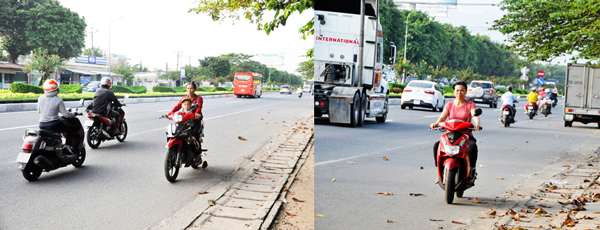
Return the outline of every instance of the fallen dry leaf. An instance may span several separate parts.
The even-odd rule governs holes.
[[[316,214],[315,217],[324,217],[324,215],[322,215]]]
[[[478,203],[482,200],[480,198],[474,198],[473,203]]]
[[[540,215],[542,214],[546,214],[547,212],[541,208],[537,208],[534,212],[534,214]]]
[[[238,136],[238,139],[244,141],[248,140],[240,136]]]
[[[208,204],[211,206],[214,206],[215,205],[215,201],[211,199],[212,200],[208,200]]]
[[[410,193],[410,196],[426,196],[424,194],[418,193]]]
[[[286,188],[286,189],[283,190],[288,194],[293,195],[293,194],[290,190]]]
[[[484,168],[482,167],[486,167],[485,166],[481,164],[477,166]]]
[[[243,156],[243,158],[249,158],[247,156]]]
[[[298,202],[305,202],[302,200],[300,200],[296,198],[292,198],[293,201]]]
[[[301,180],[297,177],[295,177],[294,180]],[[334,180],[335,180],[335,179],[334,178]]]
[[[521,209],[521,213],[527,213],[530,211],[527,209]]]
[[[424,169],[423,165],[422,167],[421,165],[420,169]]]
[[[335,178],[331,180],[334,182],[337,180]]]
[[[509,209],[508,214],[512,216],[513,216],[517,214],[517,212],[513,211],[515,210]]]
[[[242,209],[244,207],[241,206],[236,207]]]
[[[394,195],[394,194],[390,192],[391,193],[385,192],[386,193],[382,192],[375,192],[375,194],[390,195]]]
[[[504,178],[497,178],[497,180],[504,180]]]
[[[514,215],[514,221],[520,221],[520,216],[518,213]]]
[[[444,220],[431,219],[429,220],[432,221],[442,221]]]
[[[584,215],[585,216],[581,218],[583,219],[593,219],[593,217],[590,217],[586,215],[588,214]]]
[[[388,158],[384,156],[383,159],[384,161],[388,161]]]
[[[203,194],[207,194],[209,192],[204,191],[203,192],[199,192],[197,193],[202,195]]]
[[[547,189],[554,190],[555,190],[559,188],[555,185],[552,186]]]
[[[273,168],[265,167],[263,168],[266,170],[273,170]]]
[[[493,216],[496,215],[497,212],[495,211],[497,210],[491,209],[490,213],[488,214]]]
[[[349,161],[346,163],[351,164],[357,164],[355,162],[351,162]]]
[[[393,223],[393,221],[389,219],[387,219],[387,223]]]
[[[457,224],[463,224],[463,225],[466,223],[456,221],[452,221],[452,223]]]
[[[583,179],[585,180],[582,182],[586,183],[591,181],[588,179]]]
[[[573,227],[575,226],[575,222],[573,220],[570,219],[566,220],[563,224],[564,226],[569,227]]]
[[[286,211],[285,214],[288,216],[296,216],[296,214],[293,214]]]
[[[572,167],[569,165],[565,165],[562,167]]]

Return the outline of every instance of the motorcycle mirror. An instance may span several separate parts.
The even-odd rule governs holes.
[[[194,109],[198,108],[198,104],[193,104],[190,108],[190,109]]]
[[[475,111],[475,115],[473,116],[478,116],[482,114],[482,110],[479,108],[478,107]]]
[[[80,105],[83,106],[84,104],[84,99],[81,99],[80,101]]]
[[[124,97],[124,99],[128,99],[129,98],[129,94],[126,94]]]

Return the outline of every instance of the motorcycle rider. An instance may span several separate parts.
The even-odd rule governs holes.
[[[518,101],[517,100],[516,96],[512,93],[512,86],[508,86],[507,88],[507,92],[505,93],[501,96],[501,99],[503,106],[507,104],[510,108],[513,115],[513,122],[517,122],[517,120],[514,120],[514,116],[516,115],[516,107],[514,106],[514,102]]]
[[[120,103],[114,93],[110,89],[112,85],[112,80],[108,77],[103,77],[100,82],[101,87],[97,89],[95,93],[94,92],[92,107],[93,112],[113,119],[114,121],[110,131],[114,133],[110,135],[113,135],[120,132],[121,120],[122,115],[120,111],[114,110],[113,111],[112,106],[120,107],[125,105]]]
[[[61,120],[58,115],[59,113],[66,118],[71,118],[75,117],[76,113],[69,112],[65,107],[63,100],[56,95],[59,93],[59,85],[55,79],[49,79],[43,83],[44,94],[38,98],[37,110],[40,115],[39,124],[40,129],[48,130],[59,133],[66,133],[66,142],[65,149],[68,151],[64,151],[67,155],[79,153],[83,136],[83,132],[79,132],[81,125],[78,120],[76,120],[77,124],[68,119]]]
[[[532,87],[530,92],[528,96],[527,95],[527,99],[529,103],[525,105],[524,110],[525,108],[525,114],[527,114],[527,108],[528,104],[532,104],[534,107],[534,114],[537,114],[538,106],[537,104],[538,96],[536,92],[536,88],[534,87]]]
[[[177,105],[171,110],[171,113],[174,113],[178,111],[182,108],[182,103],[186,98],[190,100],[191,100],[191,104],[197,104],[198,106],[195,111],[194,110],[195,116],[193,121],[194,123],[194,127],[192,131],[193,136],[194,136],[198,139],[199,139],[200,129],[202,124],[201,121],[203,116],[202,114],[203,98],[200,96],[195,94],[195,92],[197,88],[195,83],[194,82],[190,82],[186,87],[187,95],[181,98]],[[168,113],[163,115],[166,116],[164,117],[168,116]]]
[[[302,86],[301,88],[300,86],[297,90],[298,95],[301,96],[302,96],[303,92]]]
[[[555,94],[551,93],[549,88],[547,88],[545,89],[545,93],[542,97],[542,101],[544,100],[548,100],[553,102],[549,105],[551,109],[551,107],[554,100],[555,100],[554,95]],[[550,114],[552,114],[550,110],[549,113]]]
[[[466,122],[474,121],[474,127],[476,131],[480,131],[480,121],[478,116],[474,116],[476,108],[476,106],[474,102],[465,99],[467,87],[467,83],[461,80],[452,85],[456,99],[447,103],[444,107],[443,112],[435,123],[430,124],[430,128],[433,129],[441,122],[445,121],[447,118],[451,120],[456,119],[462,120]],[[475,139],[471,131],[469,131],[464,133],[470,136],[468,145],[469,151],[469,163],[472,169],[470,183],[473,183],[476,176],[475,168],[478,155],[478,150]],[[435,163],[437,167],[437,152],[440,142],[438,141],[434,144],[433,151]]]

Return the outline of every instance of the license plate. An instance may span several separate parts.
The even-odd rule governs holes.
[[[528,106],[528,109],[533,109],[535,107],[531,106]]]
[[[478,101],[479,102],[483,101],[483,99],[474,99],[474,101]]]
[[[93,125],[94,121],[92,120],[87,120],[84,124],[85,127],[88,127]]]
[[[503,114],[505,115],[509,115],[509,111],[504,111]]]
[[[246,90],[242,89],[241,88],[241,92],[244,92]]]
[[[19,163],[28,163],[31,156],[31,153],[26,153],[20,152],[16,161]]]
[[[421,102],[420,100],[413,100],[413,104],[419,105]]]

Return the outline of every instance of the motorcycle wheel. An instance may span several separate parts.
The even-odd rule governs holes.
[[[504,123],[504,127],[509,127],[509,121],[508,123],[509,118],[507,116],[503,116],[502,121]]]
[[[26,179],[29,181],[34,181],[38,179],[42,172],[42,169],[30,162],[31,163],[28,163],[22,172],[23,175],[25,179]]]
[[[444,177],[446,181],[445,186],[445,200],[447,204],[452,204],[453,202],[455,190],[456,180],[456,170],[449,170],[445,169],[444,172]]]
[[[94,125],[90,127],[89,126],[88,131],[86,136],[88,145],[93,149],[97,149],[101,142],[100,139],[101,131],[99,127],[95,125]]]
[[[534,115],[534,114],[535,113],[531,112],[527,115],[529,115],[529,119],[533,119]]]
[[[203,153],[200,152],[197,159],[193,160],[191,167],[194,169],[198,169],[200,165],[202,162],[201,154]],[[200,146],[197,148],[201,149],[201,143]]]
[[[116,138],[119,142],[123,142],[124,141],[126,137],[128,132],[128,128],[127,124],[125,120],[123,120],[120,128],[121,132],[120,134],[116,136]]]
[[[74,167],[81,167],[86,157],[86,151],[84,146],[81,150],[77,159],[73,164]]]
[[[179,165],[177,157],[177,151],[175,147],[172,147],[167,150],[167,152],[165,160],[164,167],[166,179],[170,182],[175,182],[178,175],[179,169]]]

